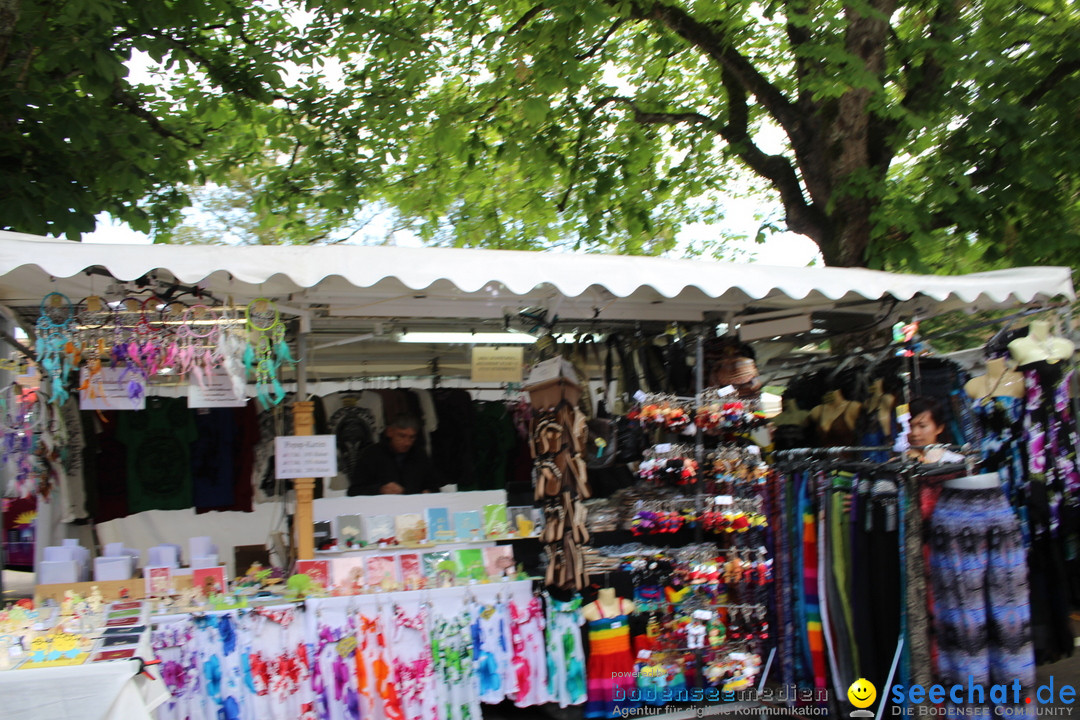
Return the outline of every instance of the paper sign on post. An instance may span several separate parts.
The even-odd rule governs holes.
[[[189,391],[187,404],[189,408],[238,407],[244,407],[247,403],[247,398],[236,396],[233,383],[225,371],[217,367],[209,376],[204,377],[202,385],[193,376],[189,376]]]
[[[336,476],[337,471],[336,435],[313,435],[311,436],[279,436],[275,438],[275,467],[277,479],[317,478]]]
[[[92,377],[86,367],[80,369],[80,386],[84,388],[80,390],[80,410],[145,410],[145,378],[139,370],[117,367],[104,367]]]
[[[504,382],[521,383],[523,376],[524,350],[522,346],[499,346],[495,347],[473,347],[471,358],[471,382]]]

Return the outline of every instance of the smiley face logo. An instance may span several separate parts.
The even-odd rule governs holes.
[[[852,705],[861,709],[866,708],[872,704],[876,698],[876,688],[872,683],[863,678],[860,678],[852,683],[847,692],[847,696]]]

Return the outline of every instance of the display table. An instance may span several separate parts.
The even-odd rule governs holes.
[[[154,709],[170,696],[156,666],[152,670],[154,681],[138,674],[139,664],[136,660],[84,663],[76,666],[9,670],[0,673],[0,715],[7,720],[152,720]],[[152,657],[148,649],[143,657]]]

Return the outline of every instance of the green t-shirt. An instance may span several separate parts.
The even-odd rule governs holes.
[[[129,513],[133,513],[149,510],[173,510],[193,507],[193,499],[190,460],[190,446],[197,436],[196,426],[184,398],[148,397],[145,411],[118,412],[118,438],[126,446]]]

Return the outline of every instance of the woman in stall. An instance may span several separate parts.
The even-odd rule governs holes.
[[[909,431],[908,435],[909,447],[904,456],[924,463],[950,463],[961,462],[965,459],[961,454],[948,450],[946,420],[943,406],[936,398],[920,396],[913,399],[909,405]]]

